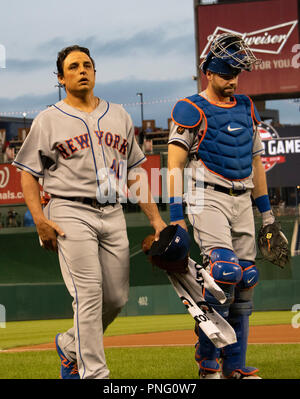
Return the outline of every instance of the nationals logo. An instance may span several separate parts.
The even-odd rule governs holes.
[[[285,162],[285,158],[274,156],[268,156],[268,144],[267,142],[270,140],[275,140],[279,138],[279,136],[276,130],[270,125],[264,122],[262,122],[258,125],[258,129],[262,142],[265,151],[265,155],[267,155],[262,157],[262,162],[264,166],[266,172],[272,169],[277,163],[281,162]]]
[[[20,171],[10,164],[0,164],[0,205],[13,204],[19,204],[24,203],[24,198],[21,185],[21,179],[20,175],[21,175]]]
[[[4,167],[1,171],[0,169],[0,188],[2,188],[6,187],[9,181],[10,173],[8,167]]]
[[[295,28],[298,22],[296,19],[292,21],[268,27],[258,30],[250,32],[240,32],[230,29],[219,26],[217,26],[215,30],[212,34],[207,37],[207,43],[200,56],[200,59],[206,57],[210,47],[211,42],[221,34],[226,33],[231,33],[240,35],[253,52],[256,52],[270,54],[279,54],[286,43],[291,34]]]

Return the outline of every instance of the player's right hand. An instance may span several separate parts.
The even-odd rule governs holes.
[[[37,231],[39,236],[42,247],[46,249],[47,250],[51,250],[57,253],[58,249],[57,244],[57,237],[58,235],[64,238],[65,234],[58,225],[54,222],[50,220],[46,219],[44,219],[44,220],[36,224]]]

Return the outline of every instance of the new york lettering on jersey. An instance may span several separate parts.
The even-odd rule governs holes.
[[[64,140],[64,142],[57,145],[56,147],[65,160],[66,159],[76,152],[90,148],[90,142],[88,132],[80,135]],[[121,138],[118,134],[114,134],[110,132],[94,131],[94,133],[98,140],[98,145],[102,146],[103,145],[116,150],[122,155],[126,155],[127,151],[128,143],[127,139]]]

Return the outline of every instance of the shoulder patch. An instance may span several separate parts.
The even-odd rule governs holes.
[[[185,130],[186,129],[182,126],[178,126],[177,129],[177,133],[179,134],[183,134]]]
[[[181,127],[188,128],[192,128],[196,126],[201,122],[202,116],[202,110],[198,106],[188,99],[182,99],[177,102],[174,107],[171,114],[172,119],[175,123]]]

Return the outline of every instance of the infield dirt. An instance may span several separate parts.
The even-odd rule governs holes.
[[[136,347],[159,346],[193,346],[196,341],[195,333],[191,330],[181,330],[177,331],[170,331],[153,333],[124,335],[116,336],[104,336],[104,345],[106,348],[115,347]],[[294,328],[290,325],[272,325],[268,326],[251,326],[249,333],[249,344],[273,344],[296,343],[300,343],[300,329]],[[3,351],[4,352],[22,352],[29,351],[50,350],[55,349],[54,342],[44,344],[29,346],[13,348]]]

